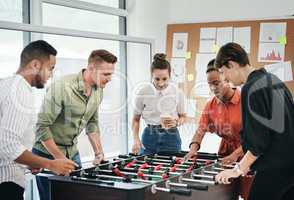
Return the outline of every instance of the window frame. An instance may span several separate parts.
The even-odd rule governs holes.
[[[46,34],[78,37],[82,38],[101,39],[103,40],[120,41],[120,56],[122,73],[128,78],[127,69],[128,64],[127,61],[127,43],[136,43],[149,45],[150,53],[149,58],[151,59],[154,52],[155,39],[128,36],[126,30],[126,18],[128,14],[125,8],[125,0],[119,0],[119,8],[108,7],[92,3],[84,2],[76,0],[23,0],[23,23],[4,21],[0,21],[0,29],[4,29],[11,30],[28,32],[30,33],[24,33],[24,45],[28,44],[31,41],[43,38],[40,34]],[[68,7],[84,10],[92,11],[112,15],[119,16],[119,35],[106,33],[95,32],[78,30],[74,29],[60,28],[42,25],[42,3],[46,3]],[[128,123],[121,123],[121,128],[122,132],[121,134],[126,136],[123,142],[124,153],[128,153],[128,133],[129,127]],[[128,106],[126,103],[126,107],[121,111],[125,113],[122,117],[122,122],[128,122]],[[123,94],[122,99],[126,99],[128,90],[126,81],[122,81],[123,89]]]

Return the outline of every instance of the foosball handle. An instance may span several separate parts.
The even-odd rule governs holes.
[[[191,190],[184,189],[180,189],[172,188],[171,190],[170,188],[170,193],[181,195],[186,196],[191,196],[192,192]]]
[[[129,156],[134,157],[140,156],[138,154],[130,153],[129,152]]]
[[[187,187],[189,189],[198,190],[207,191],[208,189],[208,185],[202,185],[188,184]]]
[[[127,155],[118,155],[119,158],[126,159],[131,157]]]

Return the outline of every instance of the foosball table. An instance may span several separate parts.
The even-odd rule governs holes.
[[[197,158],[184,161],[183,157],[187,152],[182,152],[173,155],[161,154],[139,156],[131,155],[121,155],[111,161],[106,161],[97,166],[86,169],[79,169],[70,174],[70,176],[49,176],[51,200],[158,200],[162,199],[167,200],[190,200],[195,199],[208,200],[212,199],[223,200],[231,200],[238,199],[237,180],[232,180],[232,183],[228,185],[217,185],[214,179],[216,174],[225,169],[234,167],[231,165],[221,165],[216,154],[199,153]]]

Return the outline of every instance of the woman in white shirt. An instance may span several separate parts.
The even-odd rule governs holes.
[[[185,106],[184,101],[184,94],[178,90],[177,86],[171,83],[170,84],[171,68],[170,64],[166,59],[166,54],[159,53],[154,56],[154,59],[151,65],[151,69],[152,83],[145,84],[139,91],[135,101],[135,107],[132,128],[134,136],[134,142],[132,150],[133,154],[175,153],[181,151],[181,140],[177,126],[183,125],[186,115],[184,109]],[[142,116],[146,125],[142,135],[142,142],[139,137],[140,122]]]

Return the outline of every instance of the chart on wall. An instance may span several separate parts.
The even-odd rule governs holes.
[[[287,44],[286,31],[286,23],[281,22],[283,23],[261,23],[260,26],[259,42],[258,59],[259,62],[280,62],[284,61],[285,51],[285,45]]]

